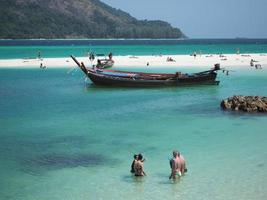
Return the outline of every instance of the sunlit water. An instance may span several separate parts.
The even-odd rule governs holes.
[[[220,109],[221,100],[234,94],[267,96],[267,71],[265,67],[260,71],[245,66],[226,76],[220,72],[218,78],[222,82],[217,86],[169,87],[165,88],[118,88],[96,87],[78,71],[68,73],[69,69],[0,69],[0,199],[7,200],[96,200],[101,199],[130,200],[141,199],[170,200],[174,199],[193,200],[199,199],[208,200],[262,200],[267,199],[267,116],[263,114],[250,114],[227,112]],[[175,183],[167,178],[170,173],[169,160],[173,149],[179,149],[187,160],[188,173]],[[148,177],[136,178],[129,173],[133,155],[140,152],[146,157],[145,168]],[[172,72],[179,69],[164,67],[156,71]],[[183,72],[192,72],[202,69],[184,68]],[[24,54],[30,54],[27,50]],[[154,51],[159,51],[159,47]]]
[[[204,54],[235,54],[239,50],[240,54],[253,53],[267,53],[267,39],[188,39],[186,40],[0,40],[0,59],[17,58],[36,58],[39,51],[42,57],[68,57],[69,55],[82,56],[88,56],[88,52],[93,52],[96,54],[103,54],[107,55],[111,51],[115,56],[120,55],[157,55],[161,54],[165,55],[184,54],[188,55],[194,52]]]
[[[66,69],[38,69],[14,70],[1,69],[0,74],[0,122],[1,126],[0,137],[0,199],[77,199],[197,199],[266,199],[267,175],[267,154],[266,115],[234,113],[222,111],[219,105],[222,99],[234,94],[255,95],[267,95],[267,70],[240,70],[228,76],[221,74],[217,77],[221,80],[220,86],[204,86],[173,88],[152,88],[148,89],[106,88],[93,86],[89,81],[85,84],[83,74],[78,71],[73,74],[68,74]],[[179,149],[184,155],[188,164],[188,173],[175,183],[167,179],[170,172],[168,160],[173,149]],[[131,176],[129,172],[133,154],[142,152],[146,158],[145,167],[148,176],[140,179]]]

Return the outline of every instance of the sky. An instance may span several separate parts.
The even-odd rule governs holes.
[[[267,0],[163,0],[100,0],[103,2],[115,8],[123,10],[138,19],[157,20],[162,20],[168,22],[173,26],[181,29],[183,33],[190,38],[267,38]]]

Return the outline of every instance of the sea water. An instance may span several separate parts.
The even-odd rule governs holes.
[[[114,56],[119,55],[157,55],[161,54],[164,55],[183,54],[190,55],[195,52],[199,54],[235,54],[238,50],[240,54],[253,53],[267,53],[267,39],[199,39],[177,40],[148,40],[142,39],[144,40],[0,40],[0,59],[17,58],[36,58],[40,51],[41,57],[69,57],[70,55],[81,56],[88,56],[89,52],[92,52],[96,54],[103,54],[108,55],[111,51]]]
[[[220,72],[217,79],[221,81],[219,86],[202,86],[155,88],[111,88],[94,86],[79,70],[69,73],[68,69],[0,69],[0,199],[7,200],[78,200],[113,199],[120,200],[149,199],[218,200],[233,199],[262,200],[267,198],[267,124],[267,116],[263,114],[248,114],[224,111],[219,108],[222,99],[235,94],[267,96],[267,69],[257,70],[244,66],[244,68],[230,72],[230,77]],[[186,159],[188,171],[186,175],[174,182],[168,179],[170,173],[169,160],[174,149],[179,149]],[[145,164],[146,177],[136,178],[130,174],[130,166],[135,153],[142,153],[146,159]],[[166,66],[159,70],[171,72],[173,69]],[[193,67],[187,71],[195,71]],[[159,51],[160,46],[155,49]]]

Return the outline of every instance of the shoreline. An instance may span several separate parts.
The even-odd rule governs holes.
[[[114,56],[113,59],[115,63],[113,68],[128,67],[134,68],[135,67],[142,68],[140,67],[149,68],[160,68],[164,67],[177,68],[183,67],[210,68],[214,66],[214,64],[219,63],[221,67],[229,69],[244,68],[244,69],[251,68],[250,63],[251,59],[255,60],[254,64],[260,64],[262,68],[267,68],[267,53],[258,53],[256,54],[203,54],[201,55],[199,54],[195,57],[191,55],[162,55],[140,56]],[[69,57],[61,57],[59,58],[45,58],[37,59],[39,58],[19,59],[0,59],[0,68],[40,68],[41,64],[47,68],[64,68],[75,67],[76,65],[73,60]],[[77,60],[84,63],[87,67],[90,66],[95,65],[98,59],[102,59],[105,57],[98,57],[91,63],[88,57],[77,57]],[[172,59],[171,61],[167,61],[168,57]]]

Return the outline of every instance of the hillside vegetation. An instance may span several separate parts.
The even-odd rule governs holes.
[[[177,28],[174,28],[168,23],[161,21],[138,20],[127,13],[109,6],[98,0],[7,0],[5,1],[1,1],[0,8],[0,38],[5,39],[10,39],[49,38],[53,39],[60,38],[154,38],[181,38],[186,36]]]

